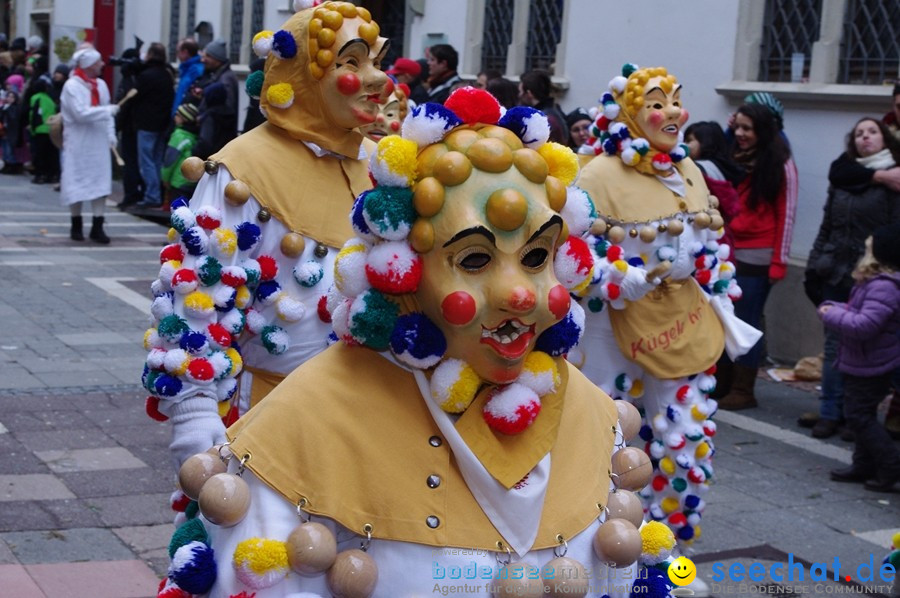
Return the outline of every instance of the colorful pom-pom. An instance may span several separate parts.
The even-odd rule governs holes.
[[[171,279],[170,286],[175,293],[182,295],[186,295],[196,290],[199,284],[198,278],[194,270],[187,268],[181,268],[174,273]]]
[[[290,338],[286,331],[281,327],[274,325],[264,326],[261,331],[260,336],[264,347],[270,354],[279,355],[285,352],[290,345]]]
[[[213,299],[207,294],[201,291],[194,291],[186,296],[184,300],[184,311],[187,316],[198,318],[208,317],[214,312],[215,306]]]
[[[218,228],[213,230],[209,238],[213,252],[221,258],[227,258],[233,255],[237,246],[237,237],[234,231],[228,229]]]
[[[546,330],[539,336],[535,345],[535,350],[542,351],[553,356],[562,356],[579,343],[584,330],[584,311],[578,303],[572,301],[569,313],[561,320]]]
[[[570,236],[558,249],[554,258],[554,271],[560,283],[569,291],[578,293],[587,287],[592,282],[594,262],[591,250],[585,241],[578,237]]]
[[[184,251],[181,245],[177,243],[173,243],[165,246],[160,252],[160,265],[170,260],[181,261],[184,259]]]
[[[314,260],[309,260],[301,264],[296,265],[293,270],[293,276],[297,283],[306,288],[312,288],[321,281],[324,276],[324,270],[321,264]]]
[[[516,382],[529,388],[540,396],[556,392],[561,380],[558,368],[552,357],[540,351],[533,351],[526,356],[522,371]]]
[[[178,549],[193,542],[198,542],[209,545],[209,537],[204,525],[200,519],[192,519],[187,521],[176,529],[171,538],[168,549],[170,558],[173,558]]]
[[[196,211],[196,224],[207,230],[212,230],[218,228],[221,224],[221,212],[216,206],[203,206]]]
[[[170,219],[171,226],[180,233],[184,233],[188,229],[196,225],[196,218],[193,212],[186,205],[173,209]]]
[[[205,286],[211,286],[216,284],[221,279],[222,265],[215,257],[208,255],[200,258],[196,264],[196,271],[201,283]]]
[[[257,33],[252,39],[252,48],[257,57],[262,58],[266,58],[272,49],[273,41],[273,32],[269,30],[265,30]]]
[[[435,365],[440,361],[447,349],[446,340],[442,332],[428,317],[421,313],[415,312],[408,314],[401,315],[397,320],[390,339],[390,346],[391,350],[398,360],[405,364],[418,369],[426,369]]]
[[[265,76],[262,70],[254,71],[249,74],[245,82],[245,90],[247,95],[254,99],[259,99],[263,87]]]
[[[389,300],[379,291],[371,289],[356,297],[349,308],[349,332],[356,341],[369,347],[380,351],[388,348],[396,320],[399,314],[399,308],[397,304]]]
[[[435,369],[430,382],[431,398],[445,411],[449,413],[461,413],[469,406],[474,399],[481,384],[481,379],[469,365],[457,358],[448,358],[440,363]]]
[[[286,30],[280,30],[275,32],[272,38],[272,51],[279,59],[291,59],[295,57],[297,53],[297,44],[291,32]]]
[[[531,149],[536,149],[548,142],[551,130],[549,122],[545,114],[534,108],[522,106],[516,106],[508,110],[499,121],[498,125],[510,130],[520,138],[525,146]]]
[[[403,187],[392,187],[380,186],[365,194],[365,201],[363,211],[363,215],[366,225],[371,232],[385,239],[395,241],[406,239],[417,216],[413,203],[413,194],[411,189]]]
[[[402,128],[402,136],[406,139],[413,141],[421,148],[441,140],[445,134],[462,123],[458,116],[452,111],[440,104],[432,103],[423,103],[412,109],[404,120]]]
[[[269,104],[274,107],[282,109],[287,109],[293,104],[295,96],[293,88],[290,83],[284,82],[269,85],[266,93],[266,97]]]
[[[586,233],[597,216],[595,207],[589,195],[584,190],[570,185],[567,189],[567,197],[566,202],[560,213],[567,225],[570,235],[576,237],[580,237]]]
[[[365,267],[366,276],[369,283],[373,288],[384,293],[393,294],[401,294],[415,292],[421,279],[422,273],[422,259],[408,243],[398,241],[378,244],[371,249],[368,254]]]
[[[361,239],[352,239],[346,242],[335,258],[334,269],[334,283],[337,290],[346,297],[355,297],[364,291],[369,285],[366,275],[366,266],[368,247]]]
[[[370,164],[371,172],[378,184],[393,187],[410,187],[415,180],[417,169],[417,157],[418,147],[415,142],[395,135],[391,135],[379,140],[375,155]]]
[[[206,232],[200,226],[192,226],[183,232],[181,236],[182,243],[190,255],[199,256],[205,254],[209,247],[209,238]]]
[[[157,326],[157,332],[162,338],[171,343],[177,343],[180,339],[182,334],[189,329],[187,322],[176,314],[173,314],[162,319]]]
[[[193,541],[177,549],[171,561],[168,576],[173,581],[182,589],[192,594],[205,594],[211,589],[216,580],[217,572],[213,549],[201,542]]]
[[[239,250],[243,251],[247,251],[253,248],[259,240],[261,232],[260,227],[257,225],[246,221],[239,224],[234,228],[237,235],[237,245]]]
[[[274,585],[286,577],[290,569],[286,547],[284,542],[269,539],[257,538],[251,538],[241,542],[236,546],[232,561],[236,577],[244,584],[255,590],[265,589]]]
[[[239,266],[227,266],[222,269],[220,279],[222,283],[228,286],[236,288],[246,284],[247,280],[247,275],[243,268]]]
[[[658,522],[650,521],[641,526],[640,530],[640,534],[642,542],[641,563],[649,565],[655,565],[664,561],[670,556],[675,545],[675,538],[673,532],[665,524]]]
[[[487,424],[493,429],[504,434],[513,435],[521,433],[531,425],[539,413],[541,408],[540,398],[533,390],[519,383],[513,383],[509,385],[493,391],[483,408],[483,416]]]
[[[576,179],[578,172],[578,161],[574,152],[566,146],[555,142],[549,142],[539,147],[537,150],[544,158],[549,168],[549,174],[559,179],[565,185],[569,185]]]
[[[279,318],[290,323],[299,321],[305,313],[305,307],[302,302],[286,294],[284,294],[277,300],[276,307],[276,312]]]
[[[469,86],[458,89],[451,93],[448,99],[444,102],[444,106],[454,112],[464,123],[472,125],[477,123],[490,124],[497,124],[500,117],[500,105],[496,98],[486,91]]]

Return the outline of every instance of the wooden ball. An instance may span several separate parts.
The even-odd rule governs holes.
[[[681,220],[677,219],[672,219],[668,222],[667,227],[668,233],[674,236],[678,236],[683,233],[684,228],[684,224]]]
[[[311,76],[318,80],[320,80],[324,76],[325,72],[317,63],[311,62],[308,68]],[[311,55],[315,54],[311,52]]]
[[[336,31],[342,27],[344,19],[342,14],[334,10],[326,10],[322,17],[323,25],[329,29]]]
[[[472,171],[472,165],[468,158],[460,152],[454,151],[449,151],[443,155],[434,162],[433,173],[435,178],[445,186],[453,186],[460,185],[468,179]]]
[[[441,143],[428,146],[420,152],[417,158],[417,178],[421,180],[434,175],[434,166],[437,160],[449,151],[447,147]]]
[[[614,244],[619,244],[626,239],[626,232],[624,228],[618,225],[614,225],[608,229],[606,236],[608,241]]]
[[[714,195],[708,195],[708,200],[710,207],[714,208],[718,208],[720,204],[720,201],[718,197]]]
[[[608,229],[608,225],[606,221],[602,218],[598,217],[592,222],[590,229],[590,233],[595,236],[598,237],[605,235]]]
[[[501,140],[514,152],[523,148],[524,146],[520,138],[507,128],[498,126],[487,126],[478,131],[482,136],[488,138],[496,138]]]
[[[208,479],[201,489],[198,499],[199,507],[202,514],[211,522],[222,527],[231,527],[241,522],[247,514],[250,504],[250,491],[245,481],[236,475],[225,473],[219,473]]]
[[[323,23],[324,27],[317,33],[316,40],[319,47],[324,49],[331,48],[335,42],[336,36],[335,30],[328,26],[328,24],[323,18]]]
[[[497,576],[489,583],[489,591],[491,596],[513,596],[525,598],[538,598],[543,596],[543,583],[540,577],[540,573],[537,568],[526,563],[509,563],[502,568]]]
[[[477,132],[471,129],[464,128],[460,128],[447,135],[443,141],[450,150],[465,153],[476,142],[483,138]]]
[[[377,39],[380,29],[377,23],[373,21],[361,24],[358,28],[358,32],[361,38],[371,45],[374,45]]]
[[[283,236],[280,245],[281,252],[286,256],[293,258],[299,257],[305,251],[305,239],[300,233],[290,232]]]
[[[334,54],[332,50],[323,48],[318,50],[315,56],[316,63],[324,69],[328,67],[334,60]]]
[[[372,18],[369,10],[363,7],[356,6],[356,9],[359,17],[366,22],[370,22]]]
[[[711,219],[710,215],[704,212],[699,212],[694,215],[694,219],[693,226],[698,229],[708,228],[710,224]]]
[[[378,577],[378,569],[373,559],[366,553],[358,549],[351,549],[338,554],[333,564],[328,570],[326,576],[327,585],[336,598],[367,598],[373,594]]]
[[[646,243],[651,243],[656,240],[657,234],[656,228],[648,225],[642,226],[639,232],[639,236],[642,241]]]
[[[549,174],[545,181],[545,187],[547,191],[549,204],[551,209],[557,212],[561,212],[566,203],[567,197],[567,192],[566,185],[559,179]]]
[[[711,216],[709,227],[712,230],[716,231],[720,229],[724,226],[724,220],[721,215],[716,214]]]
[[[544,184],[549,173],[549,169],[545,159],[536,151],[529,148],[524,148],[513,151],[513,161],[518,171],[530,181],[537,184]]]
[[[617,409],[619,422],[625,442],[632,440],[637,435],[640,430],[641,424],[641,417],[637,408],[630,403],[624,400],[616,400],[614,402]]]
[[[499,139],[491,138],[482,138],[471,145],[467,151],[466,155],[472,163],[474,167],[480,170],[492,173],[502,173],[509,169],[513,163],[513,159],[512,152],[505,142]]]
[[[235,206],[242,206],[249,198],[251,193],[248,185],[242,181],[238,180],[232,180],[225,186],[224,193],[226,201]]]
[[[428,219],[420,218],[413,224],[410,232],[409,239],[410,244],[416,252],[422,254],[427,253],[433,249],[434,245],[434,227]]]
[[[636,528],[640,527],[643,521],[643,507],[640,498],[633,492],[627,490],[617,489],[608,495],[608,502],[607,507],[609,511],[609,519],[623,519],[633,524]]]
[[[202,488],[206,481],[216,474],[225,473],[227,466],[218,456],[206,452],[192,455],[182,464],[178,475],[180,487],[186,496],[192,500],[198,500]]]
[[[625,519],[610,519],[601,525],[594,536],[593,543],[594,552],[600,561],[613,564],[617,567],[625,567],[637,561],[641,554],[642,544],[640,534],[635,526]]]
[[[508,231],[516,230],[524,223],[528,213],[528,203],[523,194],[517,190],[508,188],[494,191],[488,199],[485,209],[488,222],[493,226],[501,230]]]
[[[645,487],[652,477],[652,465],[648,456],[643,450],[633,447],[624,447],[613,453],[611,460],[613,473],[617,474],[616,487],[636,491]]]
[[[310,20],[308,28],[308,32],[310,37],[312,38],[316,37],[323,27],[322,19],[318,18],[314,18]]]
[[[424,217],[429,218],[437,214],[442,209],[445,197],[445,188],[435,177],[425,177],[414,186],[413,205],[418,215]]]
[[[337,4],[336,10],[342,14],[342,16],[349,19],[357,17],[358,14],[357,7],[347,1],[346,3]]]
[[[565,557],[557,557],[547,563],[542,569],[543,583],[546,591],[544,595],[556,598],[562,598],[570,596],[586,596],[590,588],[590,578],[584,566],[577,560]]]
[[[185,159],[181,166],[181,174],[188,180],[194,182],[199,181],[202,177],[205,171],[203,159],[193,156]]]
[[[288,561],[292,570],[303,575],[312,575],[320,573],[331,567],[335,561],[337,553],[336,540],[333,533],[324,525],[314,522],[306,522],[296,527],[287,538],[286,545]]]

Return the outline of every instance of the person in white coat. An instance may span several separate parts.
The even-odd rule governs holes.
[[[110,148],[116,144],[114,117],[118,110],[118,105],[110,104],[110,95],[107,85],[99,76],[104,66],[100,53],[91,46],[78,51],[73,58],[75,66],[72,74],[63,87],[60,100],[63,123],[63,145],[66,150],[62,153],[61,201],[71,209],[71,224],[70,239],[83,242],[82,204],[90,201],[93,217],[89,239],[106,245],[111,241],[103,230],[105,199],[111,192],[112,169]]]

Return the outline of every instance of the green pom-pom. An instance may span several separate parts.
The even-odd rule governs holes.
[[[196,518],[187,521],[183,524],[174,532],[169,545],[168,550],[170,558],[174,557],[176,551],[183,546],[193,541],[198,541],[208,545],[209,543],[209,537],[201,520]]]
[[[598,313],[602,311],[603,307],[603,302],[600,298],[594,297],[588,300],[588,306],[589,310],[593,313]]]
[[[211,286],[219,282],[221,277],[222,265],[217,259],[211,256],[206,256],[203,260],[197,272],[199,278],[204,286]]]
[[[387,299],[385,295],[378,291],[370,289],[358,299],[365,303],[365,308],[352,316],[350,328],[351,335],[365,345],[379,351],[386,350],[389,346],[390,338],[395,326],[399,313],[398,305]]]
[[[678,492],[682,492],[687,488],[687,483],[685,479],[676,477],[672,480],[671,484],[673,489]]]
[[[151,392],[155,392],[155,385],[156,379],[163,373],[158,371],[150,371],[146,376],[144,385],[147,390]]]
[[[636,64],[630,63],[625,63],[622,68],[622,75],[627,78],[639,68]]]
[[[255,71],[249,74],[245,82],[245,90],[250,97],[254,99],[259,99],[264,81],[264,71]]]
[[[196,518],[199,513],[199,505],[198,501],[191,500],[188,504],[185,509],[184,513],[187,519],[191,520]]]
[[[729,285],[729,280],[718,280],[713,285],[713,292],[716,294],[722,294],[726,293]]]
[[[403,228],[408,231],[417,216],[413,203],[413,193],[411,188],[380,186],[365,195],[364,210],[368,221],[374,228],[373,232],[383,236],[387,233]]]
[[[157,328],[158,334],[166,340],[172,342],[179,340],[184,332],[188,332],[189,328],[187,322],[176,314],[171,314],[161,319]]]

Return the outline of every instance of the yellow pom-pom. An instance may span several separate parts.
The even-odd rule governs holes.
[[[143,338],[143,346],[144,350],[150,350],[151,348],[150,340],[153,334],[157,332],[155,328],[150,328],[145,331]]]
[[[236,577],[249,586],[258,589],[267,588],[282,580],[288,573],[289,569],[287,550],[284,542],[256,537],[240,542],[235,549],[233,556],[233,561]]]
[[[232,347],[230,347],[224,351],[227,357],[231,360],[232,364],[231,370],[228,374],[232,377],[237,376],[241,372],[243,367],[243,363],[242,358],[238,351]]]
[[[252,296],[247,286],[243,285],[236,289],[235,298],[235,306],[239,309],[245,309],[250,303]]]
[[[659,461],[659,469],[668,475],[674,474],[675,470],[675,464],[672,459],[668,457],[665,457]]]
[[[635,398],[641,398],[644,394],[644,389],[642,380],[637,379],[632,381],[632,386],[628,393],[630,397]]]
[[[212,298],[206,293],[199,291],[194,291],[186,296],[184,302],[184,308],[187,315],[198,317],[210,315],[214,312],[214,303]]]
[[[459,360],[449,360],[442,363],[435,372],[431,379],[432,394],[433,398],[444,411],[451,413],[461,413],[469,406],[474,399],[481,384],[480,378],[469,365]]]
[[[628,263],[623,260],[617,260],[611,265],[614,267],[620,272],[623,273],[627,272],[628,267]]]
[[[167,232],[167,240],[170,242],[174,242],[180,238],[180,234],[178,232],[175,228],[170,227]]]
[[[705,442],[701,442],[697,447],[695,451],[695,458],[701,459],[705,457],[709,454],[710,450],[709,444]]]
[[[166,362],[166,366],[169,373],[175,376],[182,376],[186,373],[191,360],[189,356],[185,354],[181,362],[177,363],[172,363],[169,361]]]
[[[378,181],[382,182],[383,175],[388,175],[389,178],[398,180],[383,182],[397,186],[411,186],[415,179],[417,168],[417,160],[418,146],[414,141],[394,135],[390,135],[381,139],[378,143],[375,162],[373,166],[373,174]],[[401,180],[406,182],[400,185]]]
[[[222,418],[226,417],[231,407],[231,402],[226,400],[224,401],[220,401],[217,405],[217,409],[219,417]]]
[[[341,293],[349,297],[354,297],[365,289],[368,284],[365,275],[365,263],[367,251],[366,245],[361,242],[348,242],[337,254],[334,265],[334,284]]]
[[[526,358],[518,381],[524,384],[540,395],[556,392],[561,382],[561,377],[555,361],[549,354],[541,351],[533,351]]]
[[[897,531],[892,537],[892,546],[890,546],[894,549],[900,549],[900,531]]]
[[[266,95],[269,104],[277,108],[286,109],[292,105],[294,100],[294,91],[290,83],[283,82],[275,84],[269,86],[267,90]]]
[[[666,497],[661,501],[660,505],[662,509],[666,514],[670,514],[679,508],[679,502],[677,498],[671,497]]]
[[[641,155],[639,153],[635,152],[634,153],[630,155],[629,162],[628,160],[627,165],[631,166],[635,166],[639,163],[641,159]]]
[[[675,537],[669,526],[657,521],[649,521],[639,528],[642,542],[642,554],[665,558],[664,554],[668,553],[675,547]],[[677,500],[671,497],[663,500],[674,500],[677,508]]]
[[[577,157],[571,149],[565,146],[555,142],[549,142],[539,147],[537,151],[544,158],[547,163],[550,175],[559,179],[563,184],[567,186],[572,184],[577,176],[578,172],[578,162]]]
[[[701,411],[698,405],[693,405],[691,408],[691,415],[694,420],[700,422],[705,421],[708,417],[703,413]]]
[[[233,255],[237,247],[237,237],[233,230],[225,228],[217,228],[212,232],[211,239],[212,243],[219,255],[223,257],[229,257]]]
[[[264,30],[255,35],[252,40],[252,47],[255,54],[261,58],[266,58],[272,49],[272,44],[274,33],[269,30]]]

